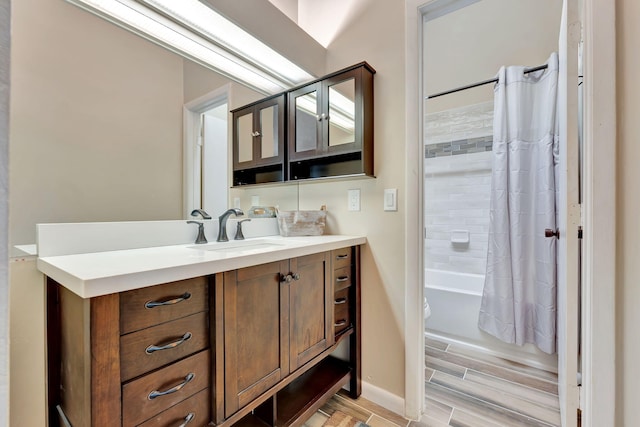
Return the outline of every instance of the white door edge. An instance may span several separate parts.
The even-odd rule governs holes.
[[[583,205],[585,227],[583,241],[583,346],[582,391],[583,397],[581,401],[583,427],[615,426],[616,368],[615,288],[616,262],[616,197],[616,50],[615,3],[608,0],[583,0],[583,23],[584,51],[583,57],[584,83],[584,192]]]

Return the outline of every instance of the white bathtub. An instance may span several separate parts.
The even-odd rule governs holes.
[[[482,331],[477,326],[484,282],[484,275],[451,272],[442,270],[425,269],[425,295],[431,310],[431,316],[425,320],[425,336],[456,344],[474,348],[487,353],[532,366],[557,371],[557,357],[542,352],[532,345],[519,346],[505,343]]]

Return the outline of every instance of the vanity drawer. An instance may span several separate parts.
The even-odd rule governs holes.
[[[349,301],[349,287],[344,289],[336,292],[334,298],[334,333],[337,334],[342,331],[348,328],[351,324],[350,318]]]
[[[163,411],[207,388],[210,381],[210,362],[209,351],[204,351],[126,384],[122,385],[123,426],[135,426],[159,414]]]
[[[208,304],[208,281],[205,276],[196,278],[129,291],[120,294],[120,323],[121,335],[199,312],[207,310]]]
[[[203,427],[208,425],[210,421],[209,407],[210,397],[210,388],[204,390],[157,415],[140,425],[139,427],[174,427],[178,426],[199,427]]]
[[[350,266],[334,270],[333,274],[334,286],[334,292],[351,286],[352,282],[352,271]]]
[[[332,251],[332,258],[333,262],[332,266],[334,270],[345,267],[351,266],[352,260],[352,247],[347,247],[339,249]]]
[[[209,342],[208,325],[208,316],[206,312],[202,312],[139,331],[125,335],[120,337],[121,377],[123,382],[206,348]]]

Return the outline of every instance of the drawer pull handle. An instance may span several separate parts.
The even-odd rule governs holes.
[[[195,417],[195,413],[191,412],[184,418],[184,422],[177,427],[184,427],[188,425]]]
[[[338,260],[347,259],[349,255],[347,254],[343,254],[345,255],[337,255],[336,258]]]
[[[148,394],[148,399],[151,400],[163,396],[167,395],[172,394],[179,391],[196,377],[194,373],[189,373],[185,378],[183,382],[171,388],[164,391],[159,391],[155,390]]]
[[[150,309],[155,307],[173,305],[177,304],[183,301],[188,300],[191,296],[190,292],[185,292],[184,294],[179,297],[169,300],[161,302],[153,301],[149,301],[145,303],[145,308]]]
[[[161,346],[151,345],[146,348],[145,351],[146,354],[151,354],[157,351],[168,350],[176,347],[182,344],[192,338],[192,333],[188,332],[183,335],[181,339]]]
[[[336,279],[336,282],[345,282],[349,280],[349,276],[341,276]]]
[[[344,319],[342,319],[338,321],[334,324],[334,327],[338,327],[343,326],[347,324],[347,321]]]
[[[347,299],[343,297],[344,298],[339,298],[334,301],[335,306],[336,305],[343,304],[347,302]]]

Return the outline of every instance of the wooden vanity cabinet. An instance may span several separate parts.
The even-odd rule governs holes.
[[[59,412],[58,405],[71,426],[171,426],[190,420],[190,426],[207,426],[210,420],[210,387],[212,378],[209,324],[209,280],[205,276],[197,278],[88,299],[82,299],[51,279],[47,279],[48,354],[50,426],[65,425]]]
[[[277,383],[289,373],[288,328],[288,299],[287,284],[281,280],[281,271],[288,272],[288,261],[283,261],[236,270],[224,273],[224,370],[225,374],[224,389],[224,418],[229,417]]]
[[[352,397],[360,395],[359,272],[359,246],[318,253],[181,281],[87,299],[82,299],[51,279],[47,279],[49,426],[64,426],[62,412],[73,427],[130,426],[246,426],[256,424],[282,427],[299,426],[335,393],[349,382]],[[336,327],[336,321],[343,318],[335,303],[346,289],[349,324]],[[345,340],[349,340],[349,357],[345,361],[333,356],[334,350]]]

